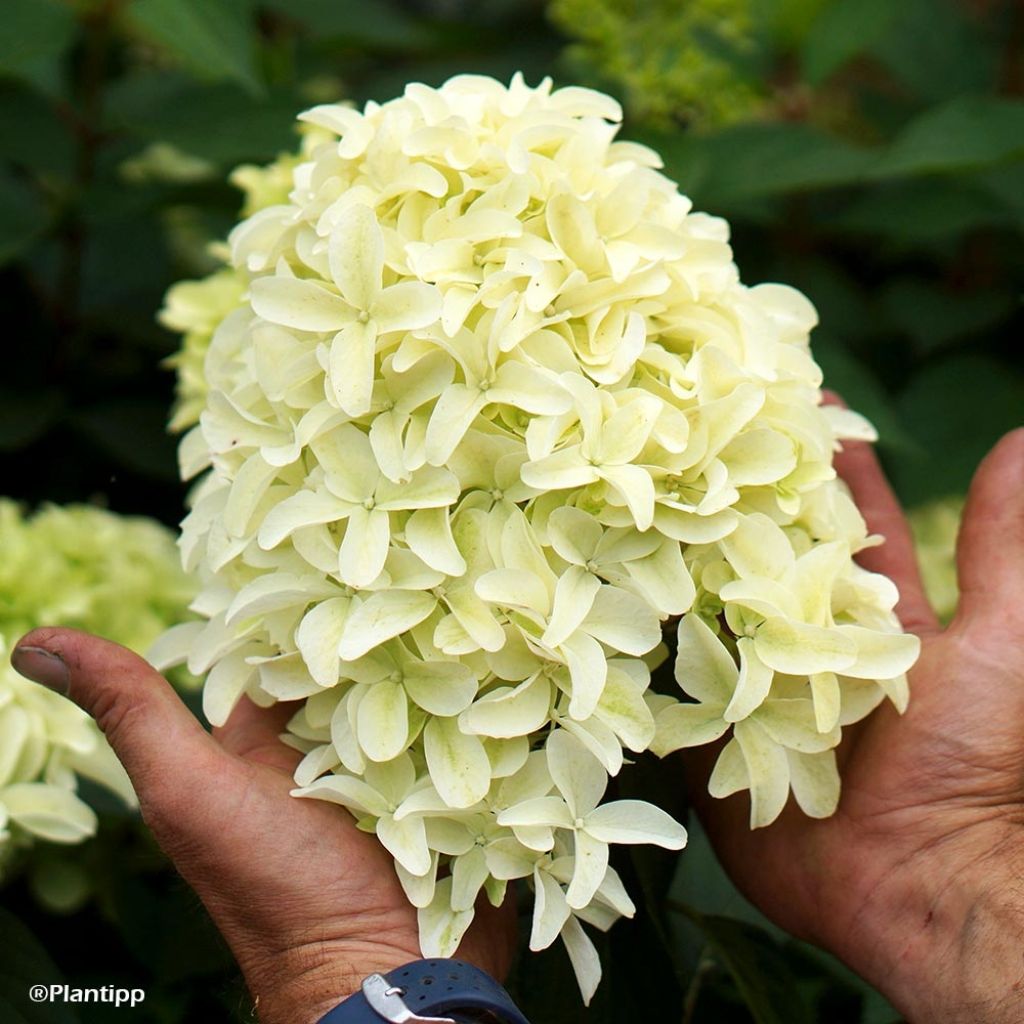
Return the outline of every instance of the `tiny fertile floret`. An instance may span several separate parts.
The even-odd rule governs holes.
[[[710,783],[715,796],[750,790],[752,826],[771,823],[791,794],[809,815],[830,815],[840,794],[834,751],[843,729],[887,697],[902,708],[918,642],[899,630],[894,584],[852,561],[873,538],[831,466],[840,438],[871,438],[871,428],[855,413],[824,406],[808,336],[817,318],[807,298],[782,284],[742,285],[722,220],[693,210],[647,147],[616,140],[621,110],[607,95],[460,75],[437,89],[411,84],[400,99],[360,111],[338,104],[307,110],[303,159],[290,163],[288,196],[254,211],[230,234],[230,262],[209,299],[239,298],[213,318],[194,425],[180,443],[184,476],[198,479],[180,542],[185,563],[205,580],[194,609],[206,620],[182,627],[158,654],[208,674],[203,700],[210,721],[221,724],[244,693],[259,704],[303,700],[286,737],[304,756],[296,771],[297,795],[340,803],[389,850],[419,920],[424,955],[450,956],[472,920],[478,895],[500,904],[509,880],[527,878],[537,896],[530,945],[539,950],[562,936],[587,999],[601,976],[596,951],[580,922],[604,929],[635,908],[608,859],[611,843],[685,844],[685,830],[651,803],[603,798],[609,780],[635,752],[662,754],[728,736]],[[653,693],[650,671],[670,656],[661,636],[674,623],[676,692]]]

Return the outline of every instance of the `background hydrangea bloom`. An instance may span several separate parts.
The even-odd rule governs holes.
[[[58,694],[24,679],[9,665],[8,652],[20,636],[34,627],[55,622],[96,632],[142,652],[172,624],[184,617],[195,587],[181,570],[170,531],[148,519],[124,517],[90,506],[48,506],[29,517],[11,500],[0,500],[0,648],[0,864],[33,837],[59,843],[76,843],[96,831],[96,813],[76,795],[76,776],[81,775],[101,783],[132,804],[135,799],[129,780],[96,726],[85,712]]]
[[[912,509],[908,517],[913,534],[923,582],[929,600],[942,621],[947,622],[954,616],[959,599],[955,553],[956,541],[964,506],[964,498],[960,496],[949,496]]]
[[[840,786],[833,752],[844,727],[888,697],[902,708],[918,642],[900,631],[893,583],[856,566],[852,555],[875,542],[831,466],[840,438],[872,438],[871,427],[855,413],[821,406],[821,375],[807,344],[817,314],[803,295],[782,285],[742,285],[721,219],[694,212],[646,147],[616,140],[619,105],[598,92],[460,75],[436,90],[415,84],[386,105],[316,107],[301,118],[327,132],[294,167],[287,199],[255,211],[229,237],[231,270],[246,291],[215,328],[204,363],[206,405],[179,449],[184,477],[199,476],[180,540],[185,563],[205,580],[195,608],[207,621],[180,626],[157,650],[157,661],[208,673],[203,705],[211,722],[222,723],[243,693],[261,704],[305,698],[287,738],[303,754],[295,793],[341,803],[390,850],[409,898],[419,909],[424,954],[450,956],[470,921],[479,891],[498,904],[510,879],[529,878],[536,894],[532,948],[563,938],[587,999],[601,970],[580,920],[603,929],[634,909],[607,860],[609,842],[683,846],[684,829],[652,805],[601,801],[608,780],[634,751],[668,752],[730,735],[710,783],[715,796],[749,789],[754,827],[774,820],[791,792],[809,815],[834,811]],[[679,615],[675,694],[650,691],[651,668],[664,661],[663,624]]]

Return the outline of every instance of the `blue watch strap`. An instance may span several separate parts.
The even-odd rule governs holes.
[[[444,1018],[452,1013],[462,1015],[487,1012],[500,1024],[529,1024],[502,986],[482,970],[462,961],[452,959],[417,960],[387,973],[384,978],[412,1014],[423,1017]],[[387,1020],[372,1008],[364,991],[358,991],[321,1019],[320,1024],[378,1024]],[[396,1016],[396,1020],[415,1021],[416,1017]]]

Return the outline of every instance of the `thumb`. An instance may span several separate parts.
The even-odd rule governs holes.
[[[177,833],[193,831],[201,827],[202,803],[189,780],[217,777],[228,757],[202,727],[164,678],[139,656],[113,642],[73,629],[45,627],[31,631],[19,641],[11,656],[11,664],[20,674],[67,696],[94,718],[133,782],[143,815],[162,841],[169,828]]]
[[[969,491],[957,545],[957,569],[961,596],[960,615],[968,617],[997,615],[999,622],[1021,610],[1024,603],[1024,427],[1005,435],[986,456],[976,472]]]

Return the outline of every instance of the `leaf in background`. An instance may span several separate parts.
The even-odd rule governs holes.
[[[917,245],[929,245],[938,240],[973,230],[1006,225],[1008,203],[985,188],[959,176],[949,179],[917,179],[879,184],[824,221],[825,227],[834,232],[866,233],[884,235],[902,248]],[[1020,199],[1024,211],[1024,193]]]
[[[674,900],[672,908],[689,919],[702,931],[708,951],[714,960],[725,966],[731,975],[755,1024],[815,1024],[815,1020],[789,959],[776,941],[767,932],[750,923],[716,915],[705,914]]]
[[[872,50],[888,71],[919,98],[933,103],[962,95],[993,90],[997,87],[1002,45],[991,9],[987,18],[979,6],[955,0],[900,0],[891,4],[895,16]]]
[[[48,224],[48,216],[38,194],[5,170],[0,167],[0,267],[16,257],[43,233]]]
[[[146,75],[117,89],[112,89],[109,116],[112,125],[140,139],[165,142],[226,169],[247,160],[268,161],[283,150],[296,148],[295,117],[310,104],[290,92],[274,92],[259,101],[235,86],[225,84],[204,86],[173,75]]]
[[[798,49],[821,13],[833,0],[755,0],[752,4],[755,20],[761,27],[761,32],[782,49],[789,50]]]
[[[1008,365],[987,357],[970,355],[955,357],[927,366],[915,375],[896,403],[901,420],[920,446],[921,453],[917,456],[892,451],[886,461],[898,493],[905,505],[915,505],[931,499],[965,491],[980,460],[1002,434],[1020,425],[1024,402],[1024,378]]]
[[[18,390],[0,390],[0,451],[12,451],[28,446],[54,424],[61,409],[63,402],[61,394],[53,389],[42,387],[35,390],[25,388]]]
[[[813,85],[820,85],[830,74],[867,49],[884,33],[898,10],[898,5],[889,0],[836,0],[826,6],[813,23],[805,41],[801,56],[804,77]]]
[[[76,21],[71,7],[60,0],[3,0],[3,29],[0,33],[0,76],[9,76],[37,84],[52,84],[51,64],[60,59],[70,46],[76,32]]]
[[[167,411],[163,403],[157,399],[139,398],[124,398],[111,400],[74,414],[69,418],[108,456],[124,467],[148,477],[170,481],[178,479],[174,441],[165,431]]]
[[[435,36],[426,25],[389,0],[373,0],[372,4],[361,0],[268,0],[267,6],[300,23],[313,37],[349,46],[378,49],[388,52],[421,50],[427,48],[435,40]]]
[[[959,340],[975,340],[1007,318],[1014,309],[1013,295],[1007,290],[954,290],[937,282],[913,278],[902,278],[886,283],[881,292],[881,305],[891,324],[912,339],[917,350],[927,354]]]
[[[59,984],[65,980],[45,949],[24,924],[8,910],[0,907],[0,1018],[6,1024],[78,1024],[79,1017],[72,1006],[57,1001],[35,1003],[28,998],[31,986]]]
[[[978,174],[973,179],[979,186],[1002,203],[1011,211],[1018,229],[1024,229],[1024,160],[1009,164],[1005,164]]]
[[[66,124],[59,119],[53,106],[42,96],[26,87],[0,82],[0,158],[39,174],[55,174],[62,178],[69,178],[73,171],[74,147]]]
[[[943,172],[947,173],[985,167],[1024,154],[1024,102],[993,96],[964,96],[932,108],[909,123],[871,170],[871,176],[877,178],[895,177]]]
[[[668,174],[679,181],[682,190],[693,198],[699,207],[713,210],[728,207],[731,202],[766,196],[855,184],[861,180],[876,156],[873,151],[860,148],[806,125],[782,122],[742,124],[705,136],[642,135],[642,140],[654,146],[664,156]]]
[[[213,81],[226,80],[237,82],[254,95],[262,94],[263,85],[257,68],[252,4],[251,0],[136,0],[127,10],[129,23],[145,36],[179,60],[197,77]]]

